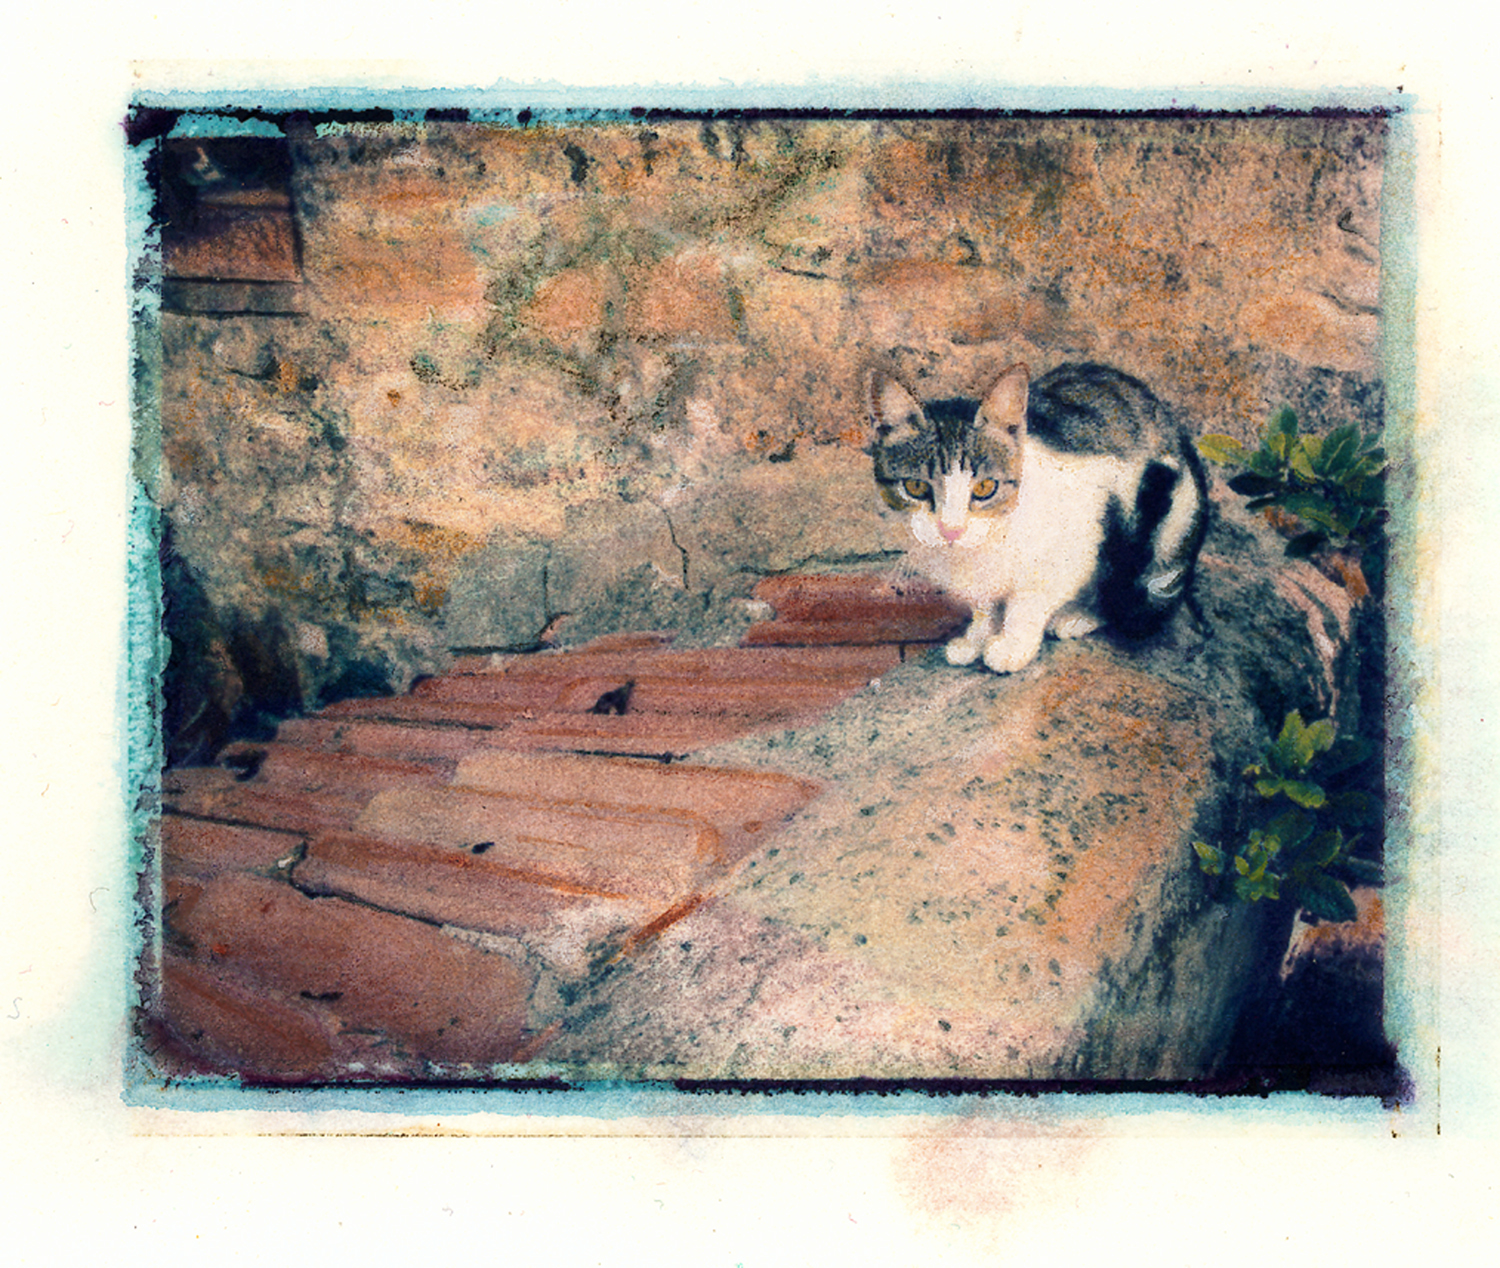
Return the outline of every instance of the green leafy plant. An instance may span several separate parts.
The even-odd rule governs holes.
[[[1338,921],[1353,919],[1357,913],[1348,887],[1353,884],[1379,884],[1381,875],[1379,865],[1354,853],[1364,831],[1378,826],[1382,815],[1379,800],[1350,777],[1373,756],[1373,746],[1360,738],[1337,739],[1332,722],[1326,719],[1305,724],[1298,710],[1288,714],[1277,738],[1266,746],[1261,761],[1246,767],[1244,774],[1265,804],[1261,822],[1233,852],[1198,840],[1193,843],[1203,872],[1225,878],[1234,896],[1244,901],[1289,899],[1317,918]]]
[[[1248,510],[1276,510],[1296,518],[1301,528],[1286,544],[1287,556],[1304,557],[1326,548],[1359,551],[1376,541],[1386,520],[1384,478],[1387,462],[1384,450],[1362,438],[1358,428],[1346,425],[1323,437],[1300,433],[1296,413],[1284,406],[1269,421],[1259,447],[1252,451],[1230,436],[1210,434],[1197,441],[1200,452],[1213,463],[1244,468],[1229,480],[1230,489],[1248,498]]]

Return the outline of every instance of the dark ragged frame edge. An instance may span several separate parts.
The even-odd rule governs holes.
[[[1102,108],[1083,104],[1053,109],[754,106],[464,106],[461,93],[418,93],[416,107],[375,104],[309,108],[288,93],[260,94],[263,105],[220,105],[141,94],[122,122],[127,218],[133,445],[128,535],[126,654],[120,704],[130,839],[125,861],[136,896],[131,954],[127,958],[127,1011],[135,1015],[159,954],[159,808],[166,645],[161,623],[162,585],[158,552],[159,516],[147,490],[147,474],[160,459],[159,362],[151,352],[162,287],[136,284],[142,262],[159,249],[147,161],[153,142],[192,119],[227,137],[281,127],[294,115],[312,125],[438,120],[515,126],[777,119],[848,121],[875,119],[1194,119],[1278,117],[1384,117],[1389,127],[1382,175],[1381,330],[1392,557],[1387,594],[1387,858],[1413,862],[1418,849],[1411,791],[1421,736],[1418,694],[1429,665],[1416,644],[1417,552],[1399,549],[1416,538],[1419,477],[1415,439],[1416,393],[1415,140],[1411,123],[1412,99],[1288,106]],[[401,1084],[344,1081],[283,1087],[219,1077],[178,1081],[154,1073],[132,1025],[126,1047],[124,1098],[129,1104],[176,1109],[329,1109],[566,1114],[608,1118],[661,1113],[921,1112],[922,1107],[990,1098],[1088,1097],[1090,1111],[1167,1096],[1235,1101],[1310,1090],[1306,1072],[1291,1070],[1190,1082],[920,1079],[592,1081],[542,1073],[546,1063],[480,1078]],[[1387,940],[1385,1023],[1399,1045],[1433,1029],[1436,986],[1426,951]],[[1333,1089],[1336,1094],[1391,1107],[1435,1099],[1423,1054],[1406,1051],[1405,1070],[1383,1086]],[[379,94],[332,94],[374,101]]]

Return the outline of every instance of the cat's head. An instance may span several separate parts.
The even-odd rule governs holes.
[[[921,403],[893,377],[878,371],[869,378],[869,398],[875,483],[887,506],[909,514],[912,532],[922,545],[971,547],[984,539],[999,520],[1015,507],[1019,492],[1030,370],[1020,363],[1003,372],[981,401],[959,398]]]

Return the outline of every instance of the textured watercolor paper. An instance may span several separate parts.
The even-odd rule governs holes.
[[[1068,1150],[1063,1143],[1078,1136],[1094,1142],[1098,1133],[1132,1135],[1175,1132],[1180,1157],[1195,1156],[1207,1161],[1214,1153],[1205,1143],[1195,1155],[1195,1145],[1183,1143],[1183,1137],[1205,1139],[1219,1129],[1242,1130],[1242,1120],[1231,1129],[1228,1122],[1199,1112],[1201,1107],[1155,1115],[1145,1106],[1120,1106],[1127,1113],[1108,1124],[1086,1110],[1081,1117],[1066,1115],[1058,1118],[1047,1108],[1015,1118],[983,1106],[976,1116],[965,1112],[955,1115],[949,1107],[924,1105],[923,1112],[936,1108],[941,1116],[930,1130],[948,1145],[934,1145],[931,1150],[919,1140],[899,1147],[892,1163],[900,1169],[896,1174],[916,1177],[903,1190],[897,1181],[898,1209],[911,1213],[914,1222],[951,1239],[950,1246],[972,1250],[976,1244],[985,1243],[1007,1219],[1013,1228],[1022,1211],[1036,1215],[1073,1209],[1063,1190],[1045,1185],[1028,1188],[1024,1178],[1032,1157],[1045,1160],[1047,1165],[1102,1177],[1118,1166],[1119,1151],[1110,1146]],[[1347,1117],[1339,1112],[1306,1114],[1296,1109],[1288,1111],[1278,1104],[1275,1108],[1281,1116],[1278,1128],[1270,1128],[1263,1118],[1259,1129],[1279,1132],[1282,1140],[1346,1130],[1358,1137],[1384,1131],[1358,1112]],[[280,1131],[285,1120],[274,1110],[225,1115],[225,1127],[189,1126],[184,1120],[145,1114],[135,1116],[136,1130],[198,1133],[202,1131]],[[119,880],[110,867],[100,867],[87,873],[88,884],[78,890],[76,906],[97,913],[102,907],[123,924],[129,910],[129,898],[109,882]],[[863,1178],[867,1184],[891,1188],[891,1180],[870,1170],[869,1154],[829,1148],[852,1174]],[[326,1129],[364,1124],[367,1130],[384,1131],[389,1125],[383,1113],[372,1119],[350,1119],[330,1105],[325,1114],[313,1114],[309,1121]],[[654,1147],[636,1149],[635,1160],[667,1169],[667,1174],[680,1174],[683,1167],[692,1165],[689,1156]],[[771,1125],[756,1115],[733,1125],[692,1120],[665,1120],[685,1130],[759,1132]],[[75,1050],[75,1055],[62,1058],[63,1069],[73,1078],[113,1078],[112,1071]],[[836,1130],[855,1140],[866,1131],[884,1132],[890,1129],[854,1116],[842,1116],[836,1126],[821,1118],[817,1120],[816,1132]],[[804,1220],[812,1220],[817,1230],[807,1236],[806,1245],[833,1245],[829,1222],[802,1204],[795,1208]],[[721,1167],[749,1154],[736,1145],[704,1146],[699,1158]],[[86,1007],[107,1016],[117,1016],[121,987],[117,982],[106,989],[104,999],[95,993]],[[991,1197],[1003,1189],[1010,1190],[1005,1201],[978,1200],[967,1184],[973,1170],[964,1166],[960,1159],[976,1160],[981,1179],[977,1187]],[[51,1003],[49,1020],[54,1036],[71,1031],[76,1010],[60,1011],[57,1003]],[[619,1189],[614,1196],[600,1198],[605,1211],[615,1210],[623,1220],[638,1219]],[[743,1243],[763,1250],[767,1243],[763,1234],[742,1223],[738,1227]],[[596,1162],[614,1157],[617,1166],[631,1166],[630,1155],[596,1144]],[[429,1186],[422,1195],[437,1218],[445,1208],[442,1190]],[[423,1109],[417,1121],[436,1131],[443,1112]],[[16,995],[15,1011],[21,1015],[37,998],[20,988]],[[75,953],[45,939],[39,945],[56,947],[53,965]],[[993,1136],[1008,1138],[1009,1143],[984,1149],[972,1143]],[[117,364],[116,386],[124,387],[122,358],[118,345],[112,355]],[[1432,975],[1420,964],[1412,973],[1418,982],[1432,983]],[[853,1210],[838,1218],[853,1230],[860,1228]],[[806,1131],[806,1122],[779,1124],[777,1130]],[[663,1131],[663,1118],[648,1116],[649,1131]],[[1460,1237],[1473,1227],[1460,1216],[1455,1224]],[[1034,1133],[1040,1144],[1025,1147],[1015,1142]],[[1463,1051],[1462,1027],[1453,1040],[1456,1050]],[[464,1129],[485,1119],[465,1115]],[[119,594],[116,580],[104,586],[105,592]],[[107,620],[118,623],[118,599]],[[1339,1147],[1327,1142],[1330,1157],[1339,1153]],[[549,1199],[532,1191],[531,1196],[540,1204]],[[861,1218],[873,1214],[867,1205],[859,1210]],[[118,1111],[111,1111],[106,1117],[119,1122]],[[764,1151],[774,1156],[775,1145],[767,1145]],[[734,1258],[735,1250],[727,1245],[725,1253]],[[508,1130],[503,1123],[494,1123],[495,1129]],[[577,1130],[581,1125],[566,1125],[564,1130]],[[505,1157],[518,1158],[518,1154],[506,1152]],[[1477,671],[1481,662],[1476,659],[1473,668]],[[139,1145],[139,1150],[156,1147]],[[1446,535],[1451,543],[1453,530]]]

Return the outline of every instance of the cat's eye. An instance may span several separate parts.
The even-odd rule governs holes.
[[[976,501],[982,502],[993,498],[997,492],[999,487],[997,481],[992,478],[985,478],[976,482],[972,487],[972,498]]]
[[[929,482],[918,479],[907,479],[902,482],[902,487],[907,496],[915,500],[925,500],[931,495],[931,486]]]

